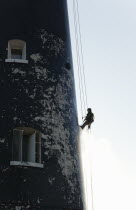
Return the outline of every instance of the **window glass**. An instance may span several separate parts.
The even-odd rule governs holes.
[[[31,128],[25,127],[26,128],[22,128],[14,129],[13,134],[13,148],[12,153],[13,161],[19,161],[28,162],[37,163],[41,163],[41,133],[38,131]]]
[[[26,42],[21,40],[10,40],[8,43],[8,59],[19,59],[26,60]]]
[[[20,49],[11,49],[11,59],[22,59],[22,50]]]

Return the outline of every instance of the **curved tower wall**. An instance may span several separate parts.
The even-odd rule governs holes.
[[[2,0],[0,7],[0,83],[0,209],[30,209],[59,210],[65,209],[82,210],[79,167],[77,145],[78,128],[74,82],[69,31],[67,7],[66,0]],[[9,54],[9,47],[12,48],[12,44],[8,44],[10,40],[22,40],[26,45],[26,56],[24,63],[18,59],[12,59]],[[10,54],[19,54],[14,56],[20,56],[17,46],[15,50],[10,49]],[[35,149],[38,154],[39,161],[33,152]],[[24,132],[21,138],[17,132]],[[36,144],[33,144],[33,139]],[[37,147],[37,141],[39,146]]]

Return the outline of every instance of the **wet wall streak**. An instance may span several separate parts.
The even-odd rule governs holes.
[[[67,12],[66,0],[41,0],[40,2],[35,0],[2,0],[0,10],[0,23],[1,27],[0,40],[0,133],[0,210],[8,209],[21,210],[27,209],[60,210],[67,209],[82,210],[79,166],[77,146],[78,127],[77,118],[75,92],[69,32]],[[31,127],[38,130],[42,133],[42,163],[45,165],[43,169],[31,167],[15,166],[9,165],[12,158],[12,139],[13,129],[17,127]],[[28,64],[14,63],[6,63],[8,40],[17,39],[26,41],[26,48]]]

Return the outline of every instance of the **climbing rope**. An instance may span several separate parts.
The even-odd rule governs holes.
[[[78,25],[79,27],[79,38],[81,49],[81,58],[83,71],[83,75],[84,87],[85,97],[86,103],[86,107],[88,107],[87,92],[86,84],[85,69],[84,61],[83,54],[82,37],[81,39],[81,28],[80,24],[79,9],[78,0],[76,0],[77,10]]]
[[[85,70],[83,55],[82,39],[81,36],[81,29],[80,25],[79,10],[78,2],[77,0],[73,0],[73,5],[74,21],[75,34],[76,46],[77,62],[78,72],[79,84],[80,100],[81,105],[82,119],[83,117],[83,112],[86,113],[86,110],[88,106],[87,95],[86,87]]]
[[[76,47],[77,61],[78,76],[79,88],[80,99],[81,109],[82,119],[84,115],[83,105],[82,98],[82,91],[83,87],[81,75],[81,69],[80,60],[79,47],[78,34],[76,33],[77,31],[77,22],[76,13],[76,9],[75,0],[73,0],[73,6],[74,20],[75,36]]]
[[[92,170],[93,167],[92,166],[93,158],[91,158],[91,164],[90,162],[91,168],[90,167],[91,181],[91,189],[92,203],[91,201],[92,206],[92,210],[94,210],[94,197],[93,184],[93,168]],[[90,137],[91,133],[91,129],[88,130],[88,134]],[[91,145],[92,147],[94,146],[92,145]]]
[[[80,24],[79,9],[78,0],[73,0],[73,5],[74,21],[75,35],[76,47],[77,61],[78,75],[80,98],[81,109],[82,117],[83,118],[84,111],[86,114],[86,110],[88,107],[87,90],[86,86],[85,69],[83,53],[82,41],[81,28]],[[91,183],[91,187],[92,205],[92,210],[94,210],[94,199],[93,186],[93,182],[92,165],[92,161],[91,164]],[[87,197],[87,203],[88,201],[88,195]],[[86,190],[87,188],[87,186],[86,185]],[[86,184],[87,184],[87,180],[86,182]],[[87,179],[87,177],[85,178]]]
[[[93,186],[93,182],[92,169],[91,170],[91,188],[92,200],[92,210],[94,210],[94,199]]]

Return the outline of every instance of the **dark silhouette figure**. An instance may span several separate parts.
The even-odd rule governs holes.
[[[88,108],[87,111],[88,112],[86,117],[85,118],[84,122],[82,126],[80,126],[83,130],[85,126],[88,125],[88,128],[89,130],[91,125],[94,121],[94,114],[92,112],[91,108]]]

